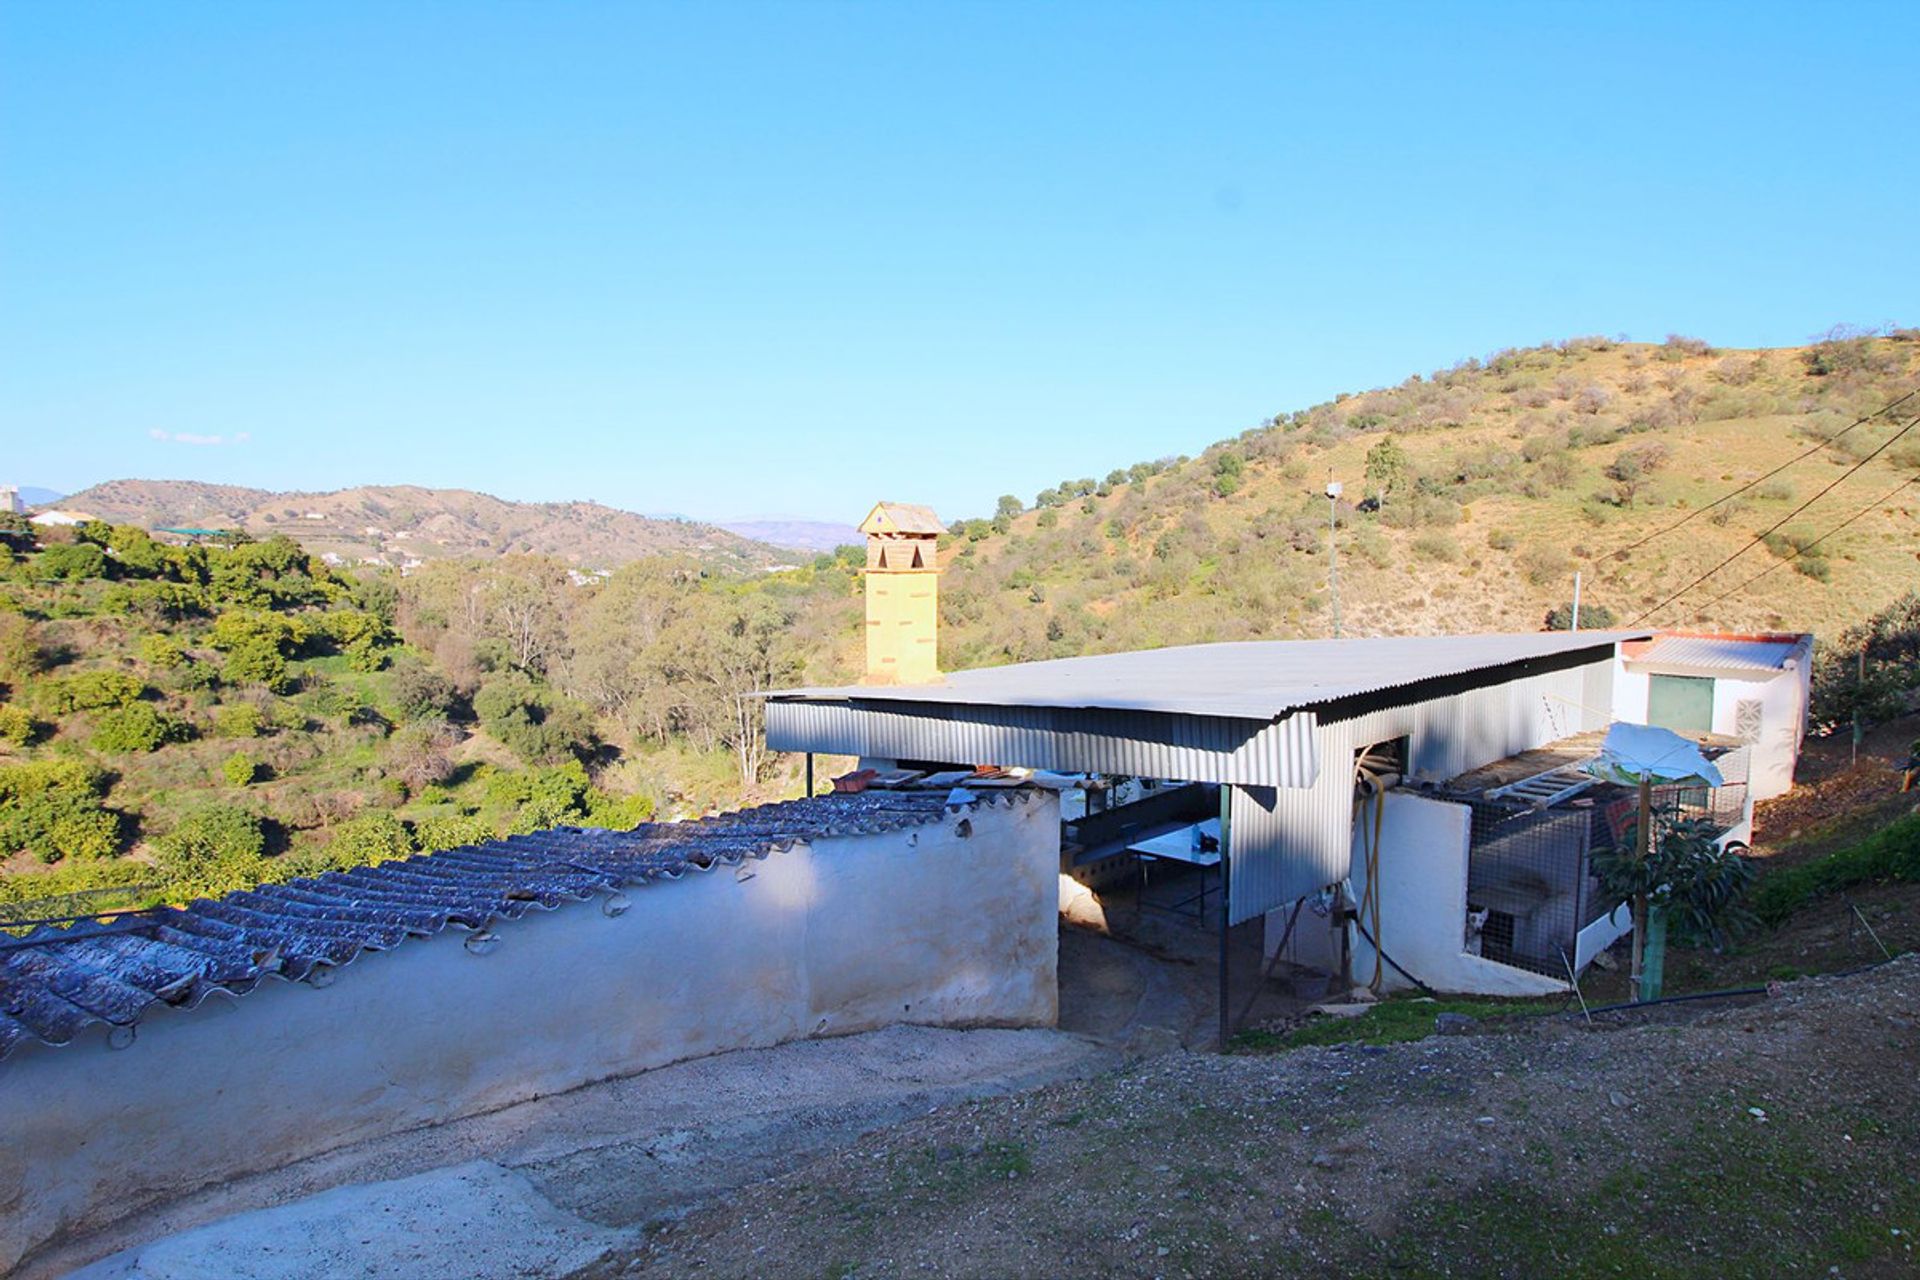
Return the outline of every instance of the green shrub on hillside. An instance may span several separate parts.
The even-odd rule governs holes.
[[[1816,728],[1826,731],[1858,716],[1872,723],[1898,716],[1920,704],[1920,593],[1909,591],[1877,613],[1816,646],[1812,676],[1810,719]]]
[[[9,609],[0,609],[0,680],[13,684],[22,683],[43,670],[46,659],[35,625],[21,614]]]
[[[227,651],[221,675],[227,682],[240,685],[256,685],[277,693],[284,693],[292,689],[291,673],[286,659],[274,648],[262,641],[250,640],[239,643]]]
[[[174,637],[161,633],[150,633],[142,637],[138,649],[139,658],[144,663],[157,669],[170,670],[183,665],[187,660],[186,652]]]
[[[34,738],[37,730],[37,723],[25,708],[0,702],[0,742],[15,746],[24,746]]]
[[[415,850],[412,838],[403,824],[391,812],[375,811],[361,814],[336,826],[325,851],[328,862],[339,869],[368,866],[411,855]]]
[[[590,797],[585,824],[617,831],[631,831],[651,819],[656,811],[652,797],[639,793],[615,797],[595,790]]]
[[[118,816],[101,807],[107,786],[106,772],[92,765],[66,758],[0,765],[0,855],[30,851],[47,863],[64,858],[105,857],[119,848],[120,824]]]
[[[97,670],[37,683],[37,695],[41,708],[55,714],[127,707],[137,702],[146,693],[146,686],[137,678],[121,671]]]
[[[224,778],[230,786],[241,787],[251,784],[257,775],[258,767],[255,761],[244,752],[235,752],[223,762],[222,771]]]
[[[552,763],[589,753],[596,739],[592,718],[580,705],[518,672],[507,672],[486,682],[472,702],[484,728],[529,763]]]
[[[269,877],[265,857],[265,833],[260,819],[249,811],[231,805],[209,805],[193,811],[153,842],[155,867],[173,894],[179,896],[214,895],[259,885]]]
[[[107,558],[99,547],[88,543],[72,543],[49,546],[34,558],[33,567],[38,576],[48,579],[73,581],[106,577],[109,570]]]
[[[1582,601],[1580,608],[1580,626],[1583,630],[1592,629],[1606,629],[1614,626],[1618,620],[1615,612],[1606,606]],[[1545,616],[1544,623],[1547,630],[1570,630],[1574,606],[1569,602],[1553,608]]]
[[[1777,926],[1802,906],[1820,896],[1864,884],[1893,881],[1920,882],[1920,815],[1907,815],[1852,846],[1807,863],[1768,872],[1760,880],[1751,900],[1755,914],[1764,922]]]
[[[138,702],[127,706],[98,713],[95,717],[91,744],[96,750],[118,754],[151,752],[171,741],[180,740],[184,735],[184,726],[162,714],[149,703]]]
[[[414,659],[394,666],[390,687],[396,707],[402,717],[411,720],[445,719],[457,706],[457,693],[451,681],[439,672]]]
[[[213,722],[215,734],[221,738],[234,739],[246,739],[258,736],[263,731],[263,717],[259,707],[250,703],[229,703],[219,707],[214,711]]]
[[[425,819],[416,824],[415,833],[420,852],[433,852],[486,842],[493,839],[495,834],[491,826],[477,815],[458,815]]]

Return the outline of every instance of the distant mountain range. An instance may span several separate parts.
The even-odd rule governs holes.
[[[242,528],[258,537],[285,532],[311,551],[349,563],[376,562],[396,565],[447,557],[482,557],[515,553],[547,554],[584,568],[604,567],[659,554],[682,554],[719,568],[754,571],[794,562],[794,550],[710,523],[652,518],[590,502],[518,503],[471,491],[404,486],[364,486],[328,492],[284,492],[189,481],[125,479],[106,482],[60,498],[60,506],[117,522],[153,528]]]
[[[860,543],[863,537],[855,526],[833,522],[796,519],[743,519],[718,521],[717,526],[744,537],[779,547],[816,552],[830,552],[840,546]]]
[[[27,506],[45,506],[58,502],[63,495],[58,491],[37,486],[24,485],[16,487],[21,500]]]

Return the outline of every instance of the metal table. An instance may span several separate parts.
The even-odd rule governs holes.
[[[1200,873],[1200,892],[1162,909],[1184,914],[1187,907],[1193,906],[1196,918],[1205,919],[1208,869],[1218,869],[1221,861],[1219,848],[1220,822],[1215,818],[1128,845],[1127,849],[1141,863],[1143,892],[1141,906],[1159,906],[1145,902],[1144,890],[1148,883],[1148,866],[1156,860],[1174,861],[1197,867]],[[1204,850],[1196,846],[1195,832],[1213,840],[1214,848]]]

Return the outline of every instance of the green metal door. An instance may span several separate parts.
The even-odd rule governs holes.
[[[1677,732],[1711,732],[1713,719],[1714,679],[1705,677],[1652,675],[1650,679],[1648,717],[1649,724],[1671,729]]]

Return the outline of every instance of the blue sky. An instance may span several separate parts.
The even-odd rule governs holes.
[[[69,489],[128,474],[308,489],[376,482],[472,487],[519,499],[591,498],[641,511],[856,519],[874,497],[930,501],[948,518],[987,512],[996,496],[1206,445],[1272,415],[1502,347],[1586,333],[1697,334],[1725,346],[1794,343],[1835,323],[1913,322],[1920,285],[1910,77],[1920,6],[1016,4],[83,4],[18,2],[0,8],[0,481]]]

